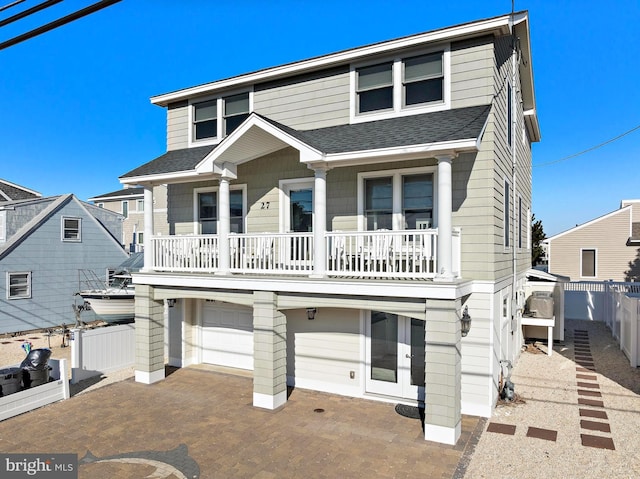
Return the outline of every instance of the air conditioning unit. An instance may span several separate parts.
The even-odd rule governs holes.
[[[527,298],[526,305],[525,314],[537,318],[553,318],[554,314],[554,300],[551,292],[541,291],[535,291]]]

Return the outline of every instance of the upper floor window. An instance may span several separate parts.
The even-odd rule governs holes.
[[[503,222],[504,246],[505,248],[509,248],[511,246],[510,235],[510,225],[511,221],[510,210],[510,186],[509,182],[505,178],[504,183],[504,198],[503,207],[504,211]]]
[[[73,242],[77,242],[81,241],[81,218],[69,217],[62,217],[62,241]]]
[[[136,200],[136,207],[137,211],[142,212],[144,211],[144,200],[140,199],[138,200]]]
[[[507,138],[508,144],[511,148],[513,141],[513,110],[512,112],[513,104],[513,97],[512,99],[513,93],[512,88],[510,83],[508,83],[507,86]]]
[[[355,68],[353,80],[353,120],[357,122],[357,117],[361,116],[367,118],[373,115],[377,117],[388,117],[400,114],[413,114],[423,110],[427,111],[445,106],[448,100],[447,78],[449,53],[448,48],[440,51],[403,58],[398,58],[372,65],[365,65]]]
[[[126,218],[128,218],[129,208],[129,202],[127,201],[122,201],[121,206],[121,214]]]
[[[392,230],[430,229],[433,224],[434,194],[434,174],[423,169],[413,169],[390,172],[383,176],[375,174],[363,174],[362,197],[362,213],[364,217],[364,229],[369,230],[387,229]]]
[[[196,142],[200,141],[221,139],[235,130],[248,116],[251,110],[251,96],[249,91],[241,93],[213,99],[192,104],[192,120],[193,124],[192,135],[192,141]]]
[[[7,272],[7,299],[16,299],[31,298],[31,272]]]

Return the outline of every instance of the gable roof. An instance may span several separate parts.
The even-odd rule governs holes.
[[[33,198],[42,197],[41,193],[38,192],[7,181],[3,179],[0,179],[0,202]]]
[[[610,217],[618,215],[622,213],[631,213],[631,205],[627,205],[619,209],[601,216],[569,229],[565,231],[550,237],[546,238],[543,242],[548,244],[549,242],[594,224]]]
[[[314,152],[317,161],[331,162],[332,156],[336,159],[342,154],[359,154],[371,156],[382,151],[402,150],[411,147],[420,147],[422,151],[427,151],[429,145],[447,145],[451,149],[456,142],[467,141],[466,149],[473,149],[481,136],[490,111],[490,104],[387,119],[355,124],[348,124],[308,130],[298,130],[288,127],[257,113],[253,113],[230,135],[215,145],[173,150],[121,176],[121,181],[136,178],[164,175],[188,177],[198,173],[196,169],[210,172],[211,168],[200,168],[205,159],[216,160],[243,140],[247,143],[242,150],[243,158],[252,158],[289,146]],[[255,141],[257,134],[251,128],[261,130],[260,141]],[[247,148],[251,149],[256,154],[247,156]]]
[[[38,212],[16,231],[4,244],[0,244],[0,260],[12,251],[51,217],[63,207],[73,201],[74,201],[86,212],[87,216],[98,224],[105,232],[110,237],[120,246],[119,242],[95,216],[91,212],[88,208],[99,208],[79,201],[72,193],[58,196],[24,200],[18,200],[0,205],[0,210],[13,210],[36,203],[42,204],[44,208]],[[117,213],[106,210],[100,208],[100,214],[112,214],[118,216],[122,216]]]

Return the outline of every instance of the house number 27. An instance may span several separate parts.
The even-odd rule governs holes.
[[[270,203],[271,202],[261,202],[261,209],[269,209]]]

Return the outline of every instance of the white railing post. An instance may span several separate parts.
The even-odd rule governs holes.
[[[71,354],[71,366],[72,370],[71,381],[73,385],[77,382],[76,377],[77,376],[76,371],[82,369],[82,336],[83,330],[75,328],[71,330],[71,338],[70,342]]]

